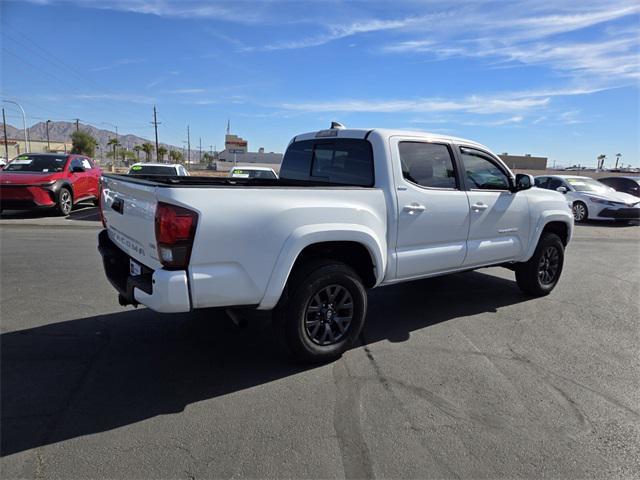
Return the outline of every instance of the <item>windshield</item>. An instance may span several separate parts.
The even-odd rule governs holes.
[[[231,176],[233,178],[254,178],[269,179],[273,179],[277,178],[273,172],[265,170],[238,169],[233,169]]]
[[[613,189],[602,183],[593,179],[587,178],[566,178],[567,183],[569,183],[576,191],[581,192],[590,192],[603,193],[612,191]]]
[[[130,168],[129,175],[176,175],[176,169],[172,166],[165,166],[143,165],[135,165]]]
[[[58,172],[63,171],[67,158],[66,156],[42,155],[20,155],[10,162],[4,169],[4,171],[37,172],[43,173]]]

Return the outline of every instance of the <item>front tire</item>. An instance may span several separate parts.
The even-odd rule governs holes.
[[[73,204],[73,198],[70,190],[66,187],[62,187],[58,193],[57,210],[58,214],[62,216],[68,216],[72,210]]]
[[[564,246],[559,236],[552,233],[543,233],[540,239],[533,255],[528,261],[518,265],[515,270],[517,284],[524,293],[534,296],[544,296],[549,294],[555,287],[560,277],[563,268],[564,256]]]
[[[285,294],[274,312],[274,324],[277,330],[277,334],[282,336],[287,349],[296,359],[311,363],[327,362],[339,358],[358,337],[364,324],[367,307],[367,295],[362,281],[356,272],[344,263],[330,260],[315,260],[293,272],[289,280]]]
[[[585,203],[579,201],[573,202],[572,212],[573,210],[574,221],[580,223],[587,221],[588,217],[588,209]]]

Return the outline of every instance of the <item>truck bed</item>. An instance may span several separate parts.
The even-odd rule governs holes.
[[[137,175],[113,174],[103,174],[103,177],[116,179],[122,181],[157,187],[214,188],[247,187],[305,187],[342,188],[374,188],[370,187],[355,186],[347,184],[338,184],[330,182],[325,182],[317,180],[312,181],[285,179],[236,178],[224,177],[192,176]]]

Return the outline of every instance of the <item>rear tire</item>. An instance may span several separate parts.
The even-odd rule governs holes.
[[[573,203],[572,210],[575,222],[580,223],[584,222],[588,220],[588,209],[585,203],[577,201]]]
[[[552,233],[543,233],[539,241],[533,256],[526,262],[517,265],[515,271],[517,284],[524,293],[534,296],[544,296],[549,294],[555,287],[560,277],[563,268],[564,256],[564,246],[559,236]]]
[[[73,198],[70,190],[66,187],[62,187],[58,193],[57,207],[57,211],[59,215],[64,216],[68,216],[73,208]]]
[[[281,300],[274,311],[274,325],[277,335],[283,339],[286,349],[296,359],[310,363],[328,362],[339,358],[358,337],[364,324],[367,307],[367,295],[362,281],[355,271],[344,263],[331,260],[314,260],[292,272]]]

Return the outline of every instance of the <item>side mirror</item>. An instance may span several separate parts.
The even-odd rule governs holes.
[[[72,173],[81,173],[85,172],[85,168],[81,166],[73,166],[71,170]]]
[[[513,190],[515,192],[530,189],[535,184],[534,177],[528,174],[516,174],[515,183]]]
[[[563,186],[559,186],[561,187],[557,187],[556,190],[557,191],[561,193],[566,194],[567,192],[567,188]]]

